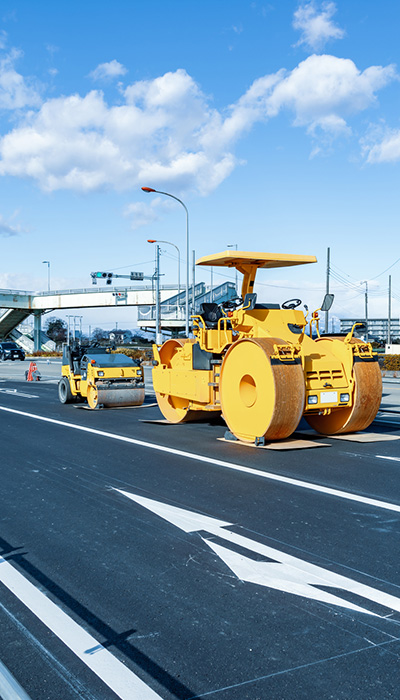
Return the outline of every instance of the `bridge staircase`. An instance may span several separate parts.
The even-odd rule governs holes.
[[[9,308],[11,309],[6,309],[2,315],[0,315],[0,339],[8,337],[12,331],[16,329],[18,325],[28,318],[32,311],[25,309]]]
[[[185,308],[186,292],[184,289],[179,295],[177,294],[167,299],[160,304],[160,315],[161,327],[163,331],[168,332],[175,336],[185,329]],[[195,286],[194,304],[192,304],[192,286],[189,291],[189,315],[200,313],[201,303],[214,302],[219,304],[232,298],[237,295],[235,284],[231,282],[226,282],[212,289],[201,282]],[[144,330],[155,330],[156,309],[154,305],[150,306],[138,306],[138,314],[137,325]]]

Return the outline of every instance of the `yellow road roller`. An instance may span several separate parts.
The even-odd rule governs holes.
[[[62,376],[58,386],[59,399],[61,403],[70,403],[85,399],[91,409],[133,406],[143,405],[145,397],[145,391],[143,370],[139,362],[121,353],[111,352],[111,347],[102,347],[95,343],[85,346],[75,342],[63,346]]]
[[[291,299],[281,305],[273,303],[258,303],[254,287],[256,273],[259,268],[274,268],[314,263],[315,256],[229,251],[200,258],[196,264],[217,267],[236,268],[243,276],[241,296],[221,304],[203,303],[199,315],[192,317],[194,338],[170,339],[160,346],[153,345],[153,382],[159,407],[165,418],[172,423],[202,419],[221,412],[233,439],[260,444],[289,437],[304,416],[311,427],[321,434],[330,435],[365,430],[374,419],[380,406],[382,391],[381,371],[371,345],[354,336],[355,325],[348,334],[320,334],[318,312],[327,309],[333,300],[333,295],[326,295],[323,306],[310,315],[297,308],[303,303],[300,299]]]

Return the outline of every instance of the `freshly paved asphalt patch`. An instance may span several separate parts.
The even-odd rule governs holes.
[[[155,406],[92,412],[59,403],[55,384],[4,381],[0,385],[0,406],[20,413],[0,412],[1,457],[0,552],[8,573],[30,595],[37,596],[37,609],[22,600],[22,593],[0,582],[0,659],[33,700],[83,698],[107,700],[118,697],[117,670],[104,680],[85,660],[84,655],[125,667],[128,697],[195,698],[234,700],[321,698],[397,698],[399,685],[400,619],[399,514],[362,502],[365,497],[400,506],[399,441],[361,444],[334,440],[327,449],[291,452],[258,451],[217,441],[226,429],[221,421],[173,426],[141,422],[161,416]],[[356,501],[261,477],[260,471],[357,495]],[[41,612],[50,605],[75,631],[69,645]],[[74,425],[169,448],[167,452],[75,429]],[[375,423],[370,430],[400,434],[396,426]],[[219,466],[212,459],[248,467],[246,473]],[[38,420],[22,413],[58,420],[62,425]],[[183,456],[172,450],[201,455],[203,461]],[[87,634],[95,641],[85,648],[79,647]]]

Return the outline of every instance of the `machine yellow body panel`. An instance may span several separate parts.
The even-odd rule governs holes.
[[[314,256],[286,255],[232,251],[201,258],[196,264],[229,267],[234,267],[243,274],[242,297],[238,302],[226,302],[219,307],[215,304],[204,304],[202,313],[193,317],[194,338],[167,341],[161,347],[153,346],[154,357],[153,382],[160,408],[167,419],[173,422],[202,418],[212,412],[221,412],[230,430],[236,438],[247,441],[287,438],[296,428],[303,415],[318,432],[329,434],[365,429],[375,417],[381,401],[381,374],[370,344],[354,338],[351,332],[346,337],[320,336],[318,312],[314,312],[309,323],[303,312],[294,308],[302,302],[296,299],[286,303],[286,309],[274,304],[257,304],[253,288],[257,269],[289,266],[317,262]],[[314,328],[317,338],[310,337]],[[310,324],[310,334],[305,333]]]

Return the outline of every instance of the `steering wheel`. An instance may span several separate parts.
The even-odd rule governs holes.
[[[232,310],[238,307],[243,303],[243,299],[240,297],[235,297],[233,298],[225,301],[221,303],[221,306],[223,310],[228,310],[226,311]]]
[[[299,299],[294,298],[296,299],[291,299],[287,301],[282,304],[282,309],[288,310],[289,309],[294,309],[301,305],[302,301]]]

